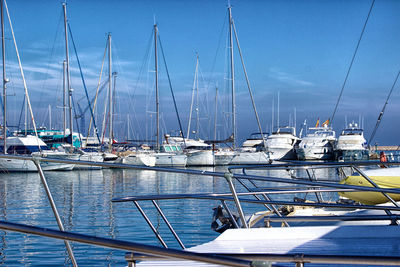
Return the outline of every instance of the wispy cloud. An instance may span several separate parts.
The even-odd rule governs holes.
[[[315,84],[311,82],[299,78],[299,75],[288,73],[277,68],[271,68],[270,67],[268,76],[281,82],[290,85],[310,86],[315,86]]]

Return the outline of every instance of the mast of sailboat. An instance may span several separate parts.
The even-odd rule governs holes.
[[[158,30],[157,25],[158,24],[154,23],[154,32],[155,60],[155,79],[156,99],[156,149],[158,152],[160,147],[159,126],[159,99],[158,80],[158,63],[157,44]]]
[[[49,117],[49,128],[51,131],[52,127],[52,117],[51,114],[52,116],[51,111],[52,113],[51,109],[51,106],[50,103],[48,107]]]
[[[111,50],[111,33],[108,33],[108,64],[109,74],[108,72],[109,80],[109,150],[112,151],[113,135],[113,101],[112,82],[112,66],[111,61],[112,63]]]
[[[197,77],[196,82],[196,136],[195,134],[196,138],[197,139],[199,140],[200,123],[199,104],[199,93],[198,82],[199,78],[198,77],[198,72],[196,76]],[[199,60],[198,55],[197,56],[197,65]]]
[[[73,131],[73,125],[72,104],[72,91],[70,81],[70,75],[69,60],[69,56],[68,35],[68,23],[66,9],[66,3],[63,3],[64,22],[65,36],[65,46],[66,60],[65,58],[66,66],[66,87],[68,95],[68,101],[69,121],[69,125],[71,137],[72,137]]]
[[[7,136],[6,130],[7,132],[6,125],[6,97],[6,84],[8,81],[6,77],[5,58],[5,44],[4,23],[3,5],[4,6],[3,0],[1,0],[1,11],[0,9],[1,15],[1,29],[2,49],[2,54],[3,74],[3,151],[5,155],[6,153],[6,134]]]
[[[63,64],[63,135],[65,138],[66,134],[66,124],[67,126],[66,117],[66,62],[64,59]]]
[[[217,100],[218,94],[218,87],[216,87],[215,95],[215,99],[214,116],[214,140],[218,140],[216,139],[217,137],[217,102],[218,98]]]
[[[196,62],[195,73],[193,82],[192,93],[190,109],[189,116],[188,125],[187,134],[187,138],[190,138],[190,131],[191,125],[192,115],[194,100],[194,96],[196,88],[196,83],[198,78],[198,74],[199,58],[198,54],[196,52]]]
[[[232,97],[232,118],[233,138],[233,142],[232,146],[234,150],[236,147],[236,105],[235,90],[234,69],[233,45],[233,34],[232,30],[233,24],[231,9],[231,5],[229,4],[228,8],[229,16],[229,32],[230,52],[230,58],[231,78],[231,87],[232,93],[231,91]]]

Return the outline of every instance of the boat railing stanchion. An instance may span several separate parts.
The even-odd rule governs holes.
[[[313,181],[317,181],[316,177],[315,176],[315,171],[316,170],[312,169],[312,174],[311,174],[309,169],[307,168],[306,167],[306,172],[310,181],[315,182]],[[321,193],[316,191],[315,194],[316,197],[318,202],[323,202],[323,198]],[[315,188],[318,189],[320,188]]]
[[[361,169],[355,166],[352,167],[365,179],[373,186],[376,188],[380,188],[377,184],[370,179]],[[388,193],[384,192],[381,192],[394,206],[399,207],[400,207],[400,206],[394,199],[390,197]],[[391,211],[389,210],[385,210],[385,212],[389,215],[393,215]],[[391,224],[398,225],[397,220],[392,220]]]
[[[267,205],[269,204],[263,204],[269,211],[273,211],[277,216],[283,218],[282,214],[279,211],[276,207],[277,206],[273,204]],[[250,192],[256,192],[252,190],[248,187],[248,185],[247,187],[241,179],[237,178],[237,181],[245,188]],[[271,201],[271,199],[268,194],[262,193],[261,195],[263,196],[265,200],[270,201]],[[251,179],[247,180],[256,188],[257,188],[257,185]],[[252,195],[258,200],[261,200],[261,198],[256,194]],[[283,223],[286,227],[290,227],[290,225],[285,221],[283,221]]]
[[[133,201],[133,202],[146,221],[157,238],[163,246],[164,248],[168,248],[167,244],[166,244],[161,236],[148,217],[144,211],[139,204],[138,201]]]
[[[155,207],[159,213],[166,224],[177,241],[183,250],[185,247],[183,243],[180,239],[178,235],[176,233],[172,226],[169,222],[168,220],[155,200],[152,200],[152,202]]]
[[[221,203],[223,207],[227,212],[235,228],[240,228],[231,211],[229,207],[226,203],[226,201],[222,200],[221,199]]]
[[[63,223],[62,222],[58,212],[53,198],[42,169],[40,165],[40,160],[37,158],[33,158],[32,160],[36,167],[37,167],[40,178],[47,195],[49,201],[55,217],[60,231],[64,231]],[[65,245],[67,249],[70,259],[74,267],[78,266],[71,247],[69,241],[65,240],[64,241]]]
[[[233,197],[241,220],[244,227],[245,228],[249,228],[246,221],[243,211],[241,206],[235,189],[233,183],[232,179],[233,177],[233,173],[229,172],[225,172],[224,176],[227,181],[231,191]]]

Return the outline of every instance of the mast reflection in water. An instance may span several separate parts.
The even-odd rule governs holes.
[[[160,245],[143,218],[132,203],[112,203],[110,199],[117,197],[154,194],[205,193],[220,193],[229,192],[229,188],[224,178],[204,177],[193,175],[131,170],[104,169],[102,170],[59,172],[46,172],[45,174],[66,231],[155,245]],[[0,220],[58,229],[53,213],[37,173],[0,173]],[[71,265],[63,241],[31,235],[0,231],[0,265]],[[211,230],[212,208],[221,203],[217,201],[185,199],[186,200],[163,200],[158,203],[187,248],[188,247],[209,241],[219,235]],[[71,242],[78,264],[91,265],[106,265],[127,266],[124,258],[125,252]],[[150,201],[140,203],[143,208],[170,248],[180,248]],[[254,174],[290,177],[286,171],[253,171]],[[261,206],[251,205],[244,205],[246,214],[260,210]],[[204,170],[225,172],[226,168],[209,168]],[[239,192],[243,189],[236,181],[235,185]]]

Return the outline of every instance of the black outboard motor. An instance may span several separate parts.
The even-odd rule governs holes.
[[[234,228],[234,224],[226,210],[220,205],[215,208],[213,208],[214,211],[211,226],[211,228],[215,231],[219,233],[223,233],[226,230],[230,228]],[[239,216],[236,214],[232,214],[236,222],[238,222],[238,220]]]

